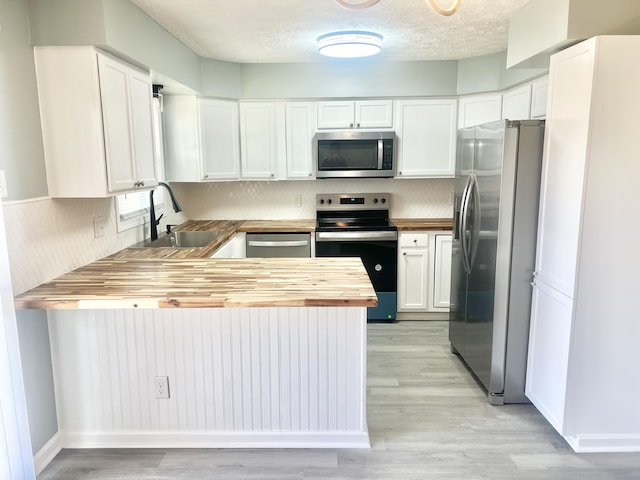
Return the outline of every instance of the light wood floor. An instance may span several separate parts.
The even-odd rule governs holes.
[[[44,480],[155,479],[258,479],[263,480],[326,479],[445,480],[506,479],[583,480],[640,479],[640,454],[575,454],[531,405],[489,406],[484,393],[463,365],[449,350],[446,322],[401,322],[393,324],[369,324],[368,382],[368,422],[372,444],[372,449],[270,450],[261,449],[151,450],[63,450],[38,478]]]

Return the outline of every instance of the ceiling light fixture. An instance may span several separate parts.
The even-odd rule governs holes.
[[[375,33],[364,31],[340,31],[323,35],[317,38],[318,49],[321,54],[332,57],[347,58],[365,57],[379,53],[381,49],[383,36]]]
[[[435,11],[440,14],[444,16],[449,16],[455,13],[460,4],[460,0],[453,0],[450,7],[445,9],[440,6],[437,2],[437,0],[428,0],[428,2]]]

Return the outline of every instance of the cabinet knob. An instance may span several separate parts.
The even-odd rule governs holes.
[[[413,242],[416,243],[417,243],[417,239],[413,239]]]
[[[144,186],[145,185],[144,181],[141,181],[139,182],[140,186]]]
[[[407,252],[403,252],[403,256],[406,256],[407,254]]]
[[[141,182],[137,181],[134,183],[134,187],[139,187],[141,186]]]
[[[398,176],[401,176],[403,174],[401,173],[403,172],[399,171],[397,172]]]
[[[350,127],[353,128],[354,124],[352,123],[350,123]]]
[[[359,124],[358,122],[357,127],[360,128],[360,123]]]
[[[312,175],[312,173],[309,173],[308,176],[311,177]]]
[[[271,173],[270,176],[272,178],[275,176],[274,173]]]
[[[209,178],[209,176],[210,175],[206,174],[202,177],[206,179],[207,178]]]

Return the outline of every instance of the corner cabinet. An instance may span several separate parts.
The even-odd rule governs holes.
[[[445,313],[449,311],[449,301],[451,266],[451,232],[399,232],[398,265],[398,312],[422,312]]]
[[[237,102],[190,96],[164,96],[165,160],[168,180],[179,182],[202,182],[228,180],[236,180],[240,178],[240,152],[238,106]]]
[[[92,47],[35,47],[34,52],[49,194],[53,198],[76,198],[107,197],[118,193],[157,186],[157,178],[154,155],[152,113],[152,93],[150,75]]]
[[[342,101],[323,101],[317,103],[317,129],[341,129],[360,128],[365,129],[370,128],[389,129],[393,127],[393,104],[392,100],[361,100],[357,101],[347,100]]]
[[[394,102],[395,118],[394,122],[397,136],[397,178],[453,177],[455,173],[456,141],[456,121],[457,103],[456,99],[424,99],[422,100],[401,100]]]

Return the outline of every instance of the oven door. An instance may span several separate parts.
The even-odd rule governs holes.
[[[360,257],[366,269],[378,297],[378,307],[368,309],[368,320],[387,321],[395,320],[397,311],[397,231],[377,231],[375,232],[316,232],[316,257]]]

